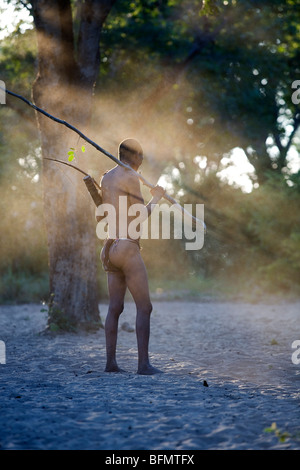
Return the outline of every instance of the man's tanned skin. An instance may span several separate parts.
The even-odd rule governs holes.
[[[112,244],[109,251],[109,261],[120,271],[112,272],[107,272],[109,297],[110,301],[105,326],[107,361],[105,371],[110,372],[122,372],[116,361],[116,351],[118,324],[119,317],[124,308],[124,300],[126,289],[128,288],[136,304],[136,329],[138,353],[138,374],[149,375],[161,372],[150,364],[148,352],[150,329],[150,316],[152,309],[150,298],[147,273],[140,251],[139,245],[129,240],[128,228],[131,218],[127,217],[127,233],[121,233],[118,225],[119,215],[119,196],[127,196],[127,209],[133,204],[145,204],[140,189],[139,177],[129,170],[117,165],[103,176],[101,183],[103,203],[108,203],[114,206],[116,211],[116,234],[117,241]],[[132,139],[127,139],[119,145],[119,158],[137,172],[143,160],[142,150],[138,142]],[[153,207],[161,198],[165,192],[159,185],[151,190],[152,200],[145,206],[149,216]],[[103,262],[104,248],[100,254]]]

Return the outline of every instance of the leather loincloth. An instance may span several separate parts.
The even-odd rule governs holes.
[[[108,238],[105,242],[103,248],[103,252],[102,263],[104,271],[108,273],[123,273],[122,269],[117,267],[110,261],[109,256],[109,251],[112,245],[120,240],[126,240],[131,242],[137,244],[140,249],[140,245],[139,240],[135,240],[127,238],[122,238],[112,239]]]

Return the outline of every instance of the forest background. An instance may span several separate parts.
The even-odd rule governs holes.
[[[169,298],[242,296],[253,302],[270,295],[296,296],[300,294],[300,175],[299,94],[291,85],[300,78],[300,39],[299,0],[254,1],[140,0],[133,2],[116,0],[103,26],[100,43],[101,59],[93,99],[93,111],[87,135],[115,156],[119,142],[128,136],[139,139],[145,151],[144,176],[154,183],[159,180],[180,203],[204,204],[207,229],[204,246],[200,251],[185,251],[184,240],[143,240],[143,257],[147,266],[152,292]],[[42,153],[34,112],[21,102],[8,97],[6,104],[0,106],[0,212],[1,216],[0,275],[0,302],[47,302],[50,295],[47,242],[43,209]],[[30,2],[15,1],[1,4],[2,23],[8,4],[14,7],[14,14],[19,20],[10,31],[3,32],[0,49],[0,77],[9,89],[30,99],[32,86],[37,74],[37,47]],[[85,152],[77,151],[74,163],[86,170],[98,180],[103,172],[112,167],[112,163],[87,145]],[[99,259],[100,241],[97,250],[100,299],[106,299],[106,281]],[[71,189],[74,177],[72,170],[56,167],[66,185]],[[78,35],[76,18],[81,1],[72,1],[74,36]],[[72,147],[79,149],[84,143],[74,134]],[[79,190],[82,198],[90,198],[83,183]],[[145,189],[145,200],[151,197]]]

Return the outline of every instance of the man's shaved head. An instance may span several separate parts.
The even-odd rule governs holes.
[[[129,138],[122,141],[119,146],[119,159],[125,163],[127,163],[133,165],[138,165],[138,166],[142,163],[143,157],[143,150],[141,146],[137,140]]]

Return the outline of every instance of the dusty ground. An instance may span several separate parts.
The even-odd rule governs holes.
[[[46,315],[38,305],[0,306],[0,339],[6,344],[6,364],[0,364],[0,449],[148,449],[192,450],[199,449],[300,449],[300,418],[299,395],[300,365],[292,362],[292,342],[300,339],[300,302],[285,303],[253,304],[230,302],[155,302],[152,317],[150,348],[152,363],[163,370],[163,374],[152,376],[136,376],[137,357],[135,333],[122,330],[123,321],[134,327],[135,312],[133,303],[128,302],[121,318],[118,347],[118,362],[127,372],[123,374],[104,374],[105,354],[104,330],[89,334],[64,334],[49,336],[39,334],[46,326]],[[101,317],[105,319],[107,305],[101,305]],[[264,430],[276,422],[276,430],[268,433]]]

